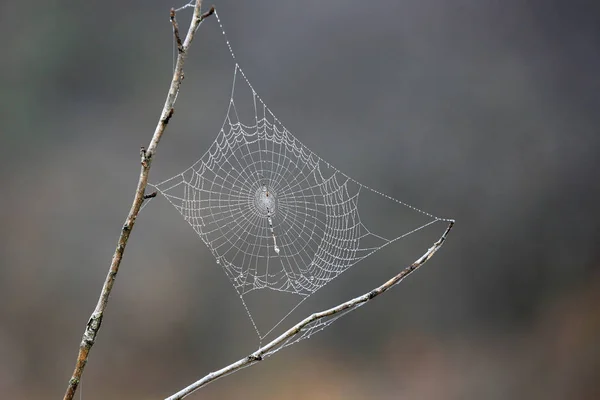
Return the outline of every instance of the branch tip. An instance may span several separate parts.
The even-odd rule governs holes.
[[[170,13],[170,20],[173,26],[173,32],[177,45],[178,51],[179,53],[183,53],[183,44],[179,33],[179,29],[178,24],[175,17],[176,13],[174,8],[171,8]]]
[[[215,10],[215,6],[213,5],[208,11],[200,16],[200,21],[204,20],[204,19],[209,17],[210,16],[214,14]]]

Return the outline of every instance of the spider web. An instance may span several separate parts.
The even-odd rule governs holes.
[[[300,142],[276,117],[256,92],[237,62],[235,62],[231,95],[223,125],[215,140],[201,158],[184,171],[162,182],[152,185],[171,202],[207,246],[238,294],[261,342],[301,304],[313,294],[357,263],[387,245],[439,221],[449,221],[425,212],[359,183],[329,164]],[[413,225],[399,235],[388,237],[373,231],[364,223],[359,212],[359,201],[366,193],[380,197],[422,218],[418,225]],[[266,289],[292,295],[295,303],[287,313],[272,326],[260,327],[253,316],[256,309],[247,302],[248,294]],[[303,328],[300,334],[267,354],[302,340],[323,329],[356,306],[330,318],[312,323]],[[231,55],[236,60],[229,41],[225,39]],[[221,22],[216,14],[223,35],[225,35]]]

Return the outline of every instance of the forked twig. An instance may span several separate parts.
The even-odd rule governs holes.
[[[291,339],[301,334],[303,328],[312,323],[323,320],[368,302],[393,287],[428,261],[443,244],[448,234],[454,225],[454,221],[450,219],[449,224],[439,240],[432,245],[423,255],[388,281],[367,293],[340,304],[332,308],[310,315],[267,344],[246,357],[235,362],[217,371],[212,372],[204,377],[169,397],[165,400],[175,400],[182,399],[198,389],[218,379],[235,372],[241,369],[255,364],[263,360],[265,355],[268,355],[271,351],[284,344]]]
[[[107,276],[103,285],[98,302],[86,325],[82,340],[80,344],[75,368],[65,393],[64,400],[72,400],[80,382],[91,349],[95,342],[123,256],[130,235],[144,200],[153,197],[153,194],[145,194],[152,160],[165,129],[174,111],[173,107],[177,98],[183,78],[183,68],[187,53],[198,27],[203,20],[214,13],[214,7],[204,14],[200,13],[202,0],[196,0],[192,19],[185,40],[181,43],[174,9],[170,14],[179,51],[169,91],[158,122],[148,148],[142,148],[141,155],[141,169],[132,206],[123,225]]]

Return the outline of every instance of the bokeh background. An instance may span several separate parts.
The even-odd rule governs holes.
[[[345,317],[311,339],[286,349],[264,362],[207,386],[191,399],[600,399],[600,237],[598,204],[600,160],[600,11],[595,2],[459,0],[244,2],[214,0],[238,59],[255,88],[287,128],[318,154],[357,180],[439,216],[456,218],[457,225],[443,248],[423,269],[389,293]],[[184,4],[153,0],[85,2],[63,0],[39,2],[0,2],[0,177],[0,397],[16,399],[61,398],[71,373],[84,326],[96,302],[121,226],[130,205],[139,170],[139,147],[149,142],[168,88],[173,61],[173,43],[168,14],[170,7]],[[161,398],[256,349],[257,339],[235,292],[198,237],[165,199],[156,198],[143,211],[133,232],[104,322],[83,379],[83,400]],[[191,51],[182,92],[152,168],[151,182],[166,179],[201,156],[220,129],[230,92],[233,64],[214,17],[203,24]],[[349,270],[309,306],[317,311],[374,287],[427,247],[441,233],[441,229],[381,251]],[[183,31],[192,13],[190,9],[177,15]]]

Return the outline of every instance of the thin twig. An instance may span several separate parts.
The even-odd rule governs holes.
[[[175,17],[176,13],[175,9],[171,7],[170,15],[170,19],[172,23],[174,36],[177,44],[178,51],[180,54],[183,50],[183,45],[180,37],[178,24]]]
[[[438,241],[433,244],[422,256],[385,283],[369,292],[338,305],[332,308],[310,315],[267,344],[246,357],[217,371],[210,373],[204,377],[169,397],[165,400],[177,400],[182,399],[198,389],[218,379],[244,368],[255,364],[263,360],[265,355],[269,355],[271,351],[282,345],[291,339],[301,334],[303,328],[312,323],[323,320],[368,302],[393,287],[428,261],[443,244],[448,234],[454,225],[454,221],[450,220],[447,228]]]
[[[165,129],[174,111],[173,107],[182,82],[184,64],[187,54],[200,22],[214,12],[214,7],[207,13],[201,15],[201,6],[202,0],[196,0],[193,17],[183,44],[179,47],[181,41],[178,35],[178,29],[175,30],[179,51],[169,91],[158,122],[148,148],[142,148],[140,153],[141,159],[141,170],[132,205],[121,231],[108,273],[102,288],[98,302],[87,323],[79,349],[76,365],[64,396],[64,400],[72,400],[79,384],[91,349],[94,344],[104,316],[105,311],[123,256],[130,235],[143,202],[152,195],[145,194],[152,160]],[[176,28],[175,11],[171,10],[171,20]]]

